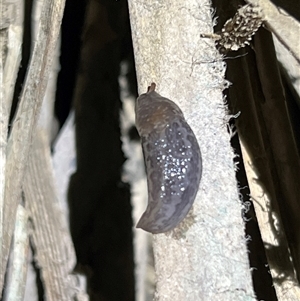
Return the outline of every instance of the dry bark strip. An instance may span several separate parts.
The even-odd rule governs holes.
[[[16,223],[14,232],[14,236],[11,253],[9,266],[10,268],[8,272],[6,277],[7,279],[5,293],[3,299],[5,301],[23,301],[24,297],[27,274],[28,260],[29,249],[28,228],[28,215],[26,209],[22,205],[18,205],[16,219]]]
[[[2,290],[5,271],[15,222],[17,205],[20,199],[22,183],[28,158],[33,133],[44,95],[48,79],[54,51],[59,33],[65,2],[64,0],[53,0],[51,1],[44,1],[37,38],[35,42],[23,90],[21,94],[20,101],[7,146],[7,158],[5,180],[6,178],[5,195],[5,199],[3,211],[3,220],[0,230],[2,240],[1,243],[2,246],[0,258],[1,262],[0,285],[0,291]]]
[[[3,223],[3,212],[5,189],[5,173],[6,167],[8,122],[9,122],[9,114],[12,102],[14,89],[14,84],[16,80],[21,59],[21,49],[23,33],[23,11],[24,1],[20,0],[16,1],[3,0],[0,5],[0,87],[0,243],[2,240],[2,235],[1,226]],[[1,283],[1,276],[4,272],[4,267],[0,263],[0,285]]]
[[[26,205],[31,218],[32,224],[31,241],[35,251],[35,259],[37,264],[40,269],[41,279],[43,283],[46,299],[49,301],[62,300],[71,300],[80,289],[76,289],[76,276],[71,274],[76,262],[75,254],[69,231],[67,230],[63,215],[58,202],[54,181],[50,150],[48,146],[46,135],[42,131],[38,130],[34,138],[23,187]]]

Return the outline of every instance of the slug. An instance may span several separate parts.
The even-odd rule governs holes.
[[[136,126],[140,136],[142,145],[146,169],[148,190],[148,206],[136,226],[154,234],[161,233],[174,229],[185,217],[192,206],[197,193],[200,182],[202,171],[202,161],[200,149],[196,138],[192,130],[186,121],[180,108],[172,101],[158,94],[155,90],[156,85],[153,82],[146,93],[142,94],[137,98],[135,107],[136,121]]]

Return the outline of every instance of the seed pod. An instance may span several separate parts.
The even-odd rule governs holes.
[[[192,206],[198,190],[202,172],[202,160],[199,145],[193,132],[187,123],[180,108],[172,101],[159,95],[155,90],[156,85],[152,83],[147,92],[139,96],[136,102],[135,110],[136,116],[136,126],[141,138],[146,168],[148,189],[148,205],[136,227],[152,233],[162,233],[173,229],[184,219]]]

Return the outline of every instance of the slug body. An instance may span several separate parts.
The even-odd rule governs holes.
[[[200,150],[196,137],[184,118],[183,114],[179,107],[172,101],[159,95],[155,90],[155,85],[153,82],[148,89],[148,92],[139,96],[136,102],[135,110],[136,116],[136,126],[141,138],[146,168],[148,189],[148,205],[136,227],[152,233],[162,233],[173,229],[184,219],[192,206],[198,190],[202,172],[202,162]]]

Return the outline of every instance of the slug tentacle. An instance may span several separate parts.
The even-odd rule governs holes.
[[[187,123],[180,108],[172,101],[159,95],[155,90],[156,85],[153,82],[148,89],[147,93],[140,95],[137,100],[135,109],[136,115],[136,125],[141,138],[146,168],[148,189],[148,205],[146,210],[137,224],[137,228],[141,228],[152,233],[162,233],[173,229],[182,221],[189,211],[192,206],[198,190],[202,172],[202,160],[199,145],[193,132]]]

